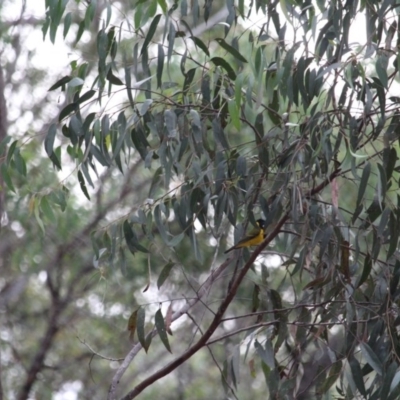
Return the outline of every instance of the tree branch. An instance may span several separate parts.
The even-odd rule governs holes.
[[[29,394],[36,380],[37,375],[43,367],[45,358],[53,342],[54,337],[59,329],[58,320],[63,308],[66,306],[59,302],[57,304],[53,305],[46,332],[42,340],[38,350],[28,370],[26,379],[17,397],[18,400],[25,400],[29,398]]]
[[[149,377],[144,380],[125,396],[121,400],[131,400],[156,381],[167,375],[183,363],[204,346],[207,345],[208,341],[219,325],[226,310],[233,299],[237,291],[239,286],[253,263],[266,246],[278,235],[281,229],[290,217],[288,211],[281,219],[270,234],[266,238],[262,244],[252,253],[248,261],[233,282],[227,295],[221,304],[215,316],[208,329],[196,343],[179,357]],[[140,344],[137,344],[128,355],[114,377],[110,387],[108,400],[114,400],[116,387],[123,374],[141,348]],[[340,168],[331,173],[329,177],[316,187],[309,191],[307,197],[314,195],[324,189],[340,172]],[[218,270],[218,271],[227,263],[231,262],[234,258],[229,258]],[[205,281],[211,284],[213,280],[213,274]],[[183,315],[186,311],[181,310],[178,314]],[[194,301],[197,302],[201,297],[199,291],[199,298]],[[152,331],[153,337],[156,333],[155,330]]]
[[[240,284],[258,256],[261,252],[276,236],[289,217],[289,213],[286,213],[281,219],[270,234],[266,238],[262,244],[253,252],[248,261],[240,271],[237,277],[232,284],[230,290],[220,306],[212,322],[207,330],[195,344],[180,356],[170,363],[156,372],[152,375],[144,380],[125,396],[121,400],[130,400],[134,398],[142,392],[146,388],[158,380],[167,375],[187,360],[205,345],[207,345],[207,342],[218,327],[224,314],[234,297]],[[234,259],[233,257],[224,262],[226,263]],[[114,400],[113,396],[108,398]]]
[[[212,285],[228,266],[232,262],[232,258],[228,259],[215,270],[211,272],[210,276],[206,280],[201,287],[197,294],[197,297],[187,302],[180,310],[176,312],[172,315],[171,320],[173,322],[175,321],[185,314],[202,299],[210,289]],[[142,348],[141,344],[137,343],[131,350],[125,358],[123,362],[117,371],[113,378],[109,389],[108,400],[114,400],[116,396],[115,392],[118,384],[123,375],[133,360]],[[151,333],[152,337],[156,336],[158,330],[154,329]]]

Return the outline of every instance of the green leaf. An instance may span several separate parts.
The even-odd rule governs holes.
[[[212,122],[212,127],[215,139],[218,142],[222,145],[223,149],[224,147],[227,151],[229,149],[229,145],[225,136],[225,134],[220,121],[218,118],[214,118]]]
[[[11,140],[11,136],[6,135],[1,141],[0,144],[0,157],[3,159],[7,152],[7,146],[8,144]]]
[[[397,153],[396,149],[393,147],[389,150],[386,161],[384,157],[384,159],[386,167],[385,172],[386,170],[386,175],[388,182],[389,182],[392,176],[394,168],[395,168],[396,162],[398,160]]]
[[[90,90],[86,92],[81,96],[80,96],[76,103],[79,104],[81,104],[86,101],[93,97],[97,92],[95,91],[97,90]]]
[[[72,18],[72,14],[70,12],[66,14],[64,20],[64,30],[63,34],[64,40],[67,35],[70,27],[71,25]]]
[[[139,112],[140,116],[144,116],[146,114],[153,102],[153,100],[151,99],[146,99],[143,103],[141,107],[140,108]]]
[[[83,19],[79,24],[77,35],[75,42],[77,44],[81,38],[84,32],[85,28],[85,22]]]
[[[187,73],[185,77],[185,79],[183,87],[183,91],[186,95],[186,93],[189,89],[192,82],[194,78],[197,68],[191,68]]]
[[[183,232],[173,237],[167,244],[170,247],[174,247],[178,245],[183,239],[185,235],[184,234]]]
[[[166,0],[157,0],[157,1],[163,12],[165,15],[167,12],[167,4]]]
[[[240,52],[226,42],[224,39],[220,38],[219,38],[214,39],[218,42],[221,47],[227,51],[237,59],[242,62],[247,63],[247,59],[240,54]]]
[[[393,361],[389,366],[386,371],[380,393],[380,400],[387,400],[388,397],[391,389],[391,384],[395,375],[397,368],[397,363]]]
[[[147,156],[148,152],[148,146],[150,146],[145,136],[142,126],[139,124],[136,129],[132,129],[131,134],[131,138],[134,145],[136,149],[139,153],[142,159],[145,160]]]
[[[275,362],[274,353],[271,342],[268,338],[265,344],[265,349],[256,339],[254,343],[255,348],[258,354],[266,365],[271,369],[275,369]]]
[[[70,120],[69,127],[72,132],[78,137],[83,135],[84,134],[83,127],[81,120],[76,116],[78,115],[73,115]]]
[[[360,348],[363,356],[371,367],[381,376],[382,376],[383,372],[383,367],[381,362],[378,357],[367,343],[360,343]]]
[[[378,200],[380,203],[384,202],[386,194],[387,188],[387,182],[386,173],[383,167],[380,163],[377,164],[378,168],[378,176],[379,176],[377,192],[378,196]]]
[[[383,54],[378,57],[375,65],[377,74],[382,85],[387,89],[388,81],[387,71],[388,63],[388,58],[387,56]]]
[[[99,161],[101,165],[105,167],[109,167],[111,165],[101,152],[100,150],[96,145],[92,144],[90,146],[90,153]]]
[[[234,70],[226,60],[220,57],[214,57],[209,60],[212,62],[217,66],[221,67],[225,69],[230,79],[234,81],[236,78],[236,74],[234,71]]]
[[[158,44],[158,48],[157,67],[157,75],[156,73],[157,79],[157,87],[160,88],[162,87],[162,77],[164,65],[165,55],[164,49],[162,44]]]
[[[162,222],[161,217],[161,210],[160,205],[155,206],[154,215],[155,222],[157,226],[159,232],[164,242],[167,244],[169,243],[169,240],[167,232]]]
[[[39,226],[42,231],[43,234],[45,234],[45,228],[42,220],[40,216],[40,212],[39,207],[38,200],[36,197],[34,200],[34,215],[37,222]]]
[[[59,80],[53,85],[48,89],[48,91],[52,91],[62,86],[64,87],[65,85],[73,79],[73,77],[68,75],[69,76],[65,76]],[[63,89],[64,91],[64,88]]]
[[[173,139],[171,138],[176,138],[177,134],[176,123],[177,125],[177,118],[175,112],[167,109],[164,113],[164,119],[168,134],[168,138]]]
[[[137,319],[138,309],[134,310],[136,311],[133,311],[129,318],[127,328],[130,333],[129,337],[130,337],[131,340],[133,340],[137,325]]]
[[[106,3],[107,11],[106,23],[105,26],[107,27],[109,25],[111,18],[112,14],[112,10],[111,5],[109,2]]]
[[[48,200],[48,196],[43,196],[40,200],[40,207],[44,215],[52,222],[56,222],[56,219],[53,211],[50,205]]]
[[[242,91],[244,80],[244,76],[243,74],[239,74],[237,77],[235,84],[235,100],[237,109],[240,110],[242,99]]]
[[[123,230],[126,242],[128,247],[132,254],[134,254],[138,251],[145,252],[143,253],[148,253],[148,250],[140,244],[138,239],[128,220],[125,220],[123,224]]]
[[[171,22],[169,26],[169,31],[168,40],[169,42],[168,47],[167,58],[168,62],[168,66],[169,66],[171,59],[174,47],[174,43],[176,35],[176,31],[174,23]]]
[[[176,264],[175,262],[169,261],[163,268],[161,271],[157,281],[157,286],[159,290],[163,284],[168,277],[172,269]]]
[[[90,24],[93,20],[96,13],[96,8],[97,2],[92,0],[93,1],[90,1],[89,5],[86,10],[85,17],[85,24],[86,28],[89,28]]]
[[[357,205],[361,204],[363,200],[365,191],[367,186],[370,174],[371,168],[371,164],[367,161],[363,170],[360,182],[357,198]]]
[[[238,176],[242,176],[242,177],[247,175],[247,162],[245,157],[241,156],[239,156],[236,161],[236,171]]]
[[[70,103],[62,109],[59,115],[59,119],[58,117],[59,122],[60,122],[70,114],[78,110],[78,104],[76,103]]]
[[[156,328],[161,340],[166,348],[171,354],[172,352],[169,343],[163,316],[160,308],[156,313],[155,316],[155,324]]]
[[[212,4],[213,2],[209,0],[206,0],[204,4],[204,19],[207,24],[208,19],[212,12]]]
[[[8,167],[7,164],[3,163],[1,165],[1,171],[2,177],[7,186],[12,192],[16,193],[15,189],[13,185],[8,171]]]
[[[162,14],[157,14],[159,15],[155,16],[151,23],[147,34],[140,53],[142,55],[145,50],[146,50],[152,39],[155,33]]]
[[[145,349],[146,353],[148,349],[145,334],[145,311],[144,307],[140,307],[138,311],[137,318],[137,326],[136,328],[138,339],[144,349]]]
[[[44,142],[45,151],[49,157],[52,155],[53,151],[54,142],[57,130],[57,128],[55,124],[51,124],[50,126]]]
[[[87,198],[89,201],[90,199],[90,197],[87,190],[86,184],[81,171],[79,169],[78,174],[78,181],[80,185],[82,191]]]
[[[204,43],[203,41],[198,38],[194,36],[191,36],[190,39],[193,40],[193,41],[197,47],[199,47],[209,58],[210,54],[209,51],[207,47]]]
[[[255,56],[254,64],[255,72],[259,77],[262,71],[261,70],[262,63],[263,53],[264,46],[260,46],[259,48],[258,46]]]
[[[366,397],[366,392],[364,384],[363,375],[360,365],[358,361],[355,357],[351,357],[349,361],[350,366],[354,382],[358,390],[362,396]]]
[[[107,75],[106,77],[109,82],[115,85],[120,86],[124,85],[124,84],[121,80],[121,79],[114,75],[111,68],[108,71]]]
[[[68,189],[64,186],[62,186],[62,188],[51,192],[50,196],[52,196],[52,201],[56,204],[58,204],[63,212],[64,212],[67,206],[67,199]]]
[[[390,385],[390,395],[389,399],[391,400],[391,399],[395,400],[395,398],[392,398],[393,391],[398,393],[400,386],[400,371],[397,371]],[[397,397],[396,398],[397,400]]]
[[[357,284],[357,288],[359,287],[366,281],[370,274],[372,269],[372,261],[371,257],[369,253],[367,253],[367,254],[364,261],[364,267],[360,278]]]
[[[17,148],[14,153],[14,158],[13,156],[14,162],[14,164],[16,169],[22,176],[26,177],[27,170],[26,165],[26,163],[24,159],[21,155],[20,150],[21,149]]]
[[[6,162],[8,166],[9,165],[12,158],[16,149],[17,143],[18,145],[18,140],[15,140],[10,146],[8,151],[7,154],[7,158]]]
[[[239,113],[239,111],[236,105],[236,101],[233,99],[232,99],[228,101],[228,108],[231,119],[234,126],[239,132],[241,128],[241,123]]]

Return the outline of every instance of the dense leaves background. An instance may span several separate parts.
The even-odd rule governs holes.
[[[1,392],[4,398],[54,398],[75,392],[79,398],[174,398],[255,398],[298,399],[321,398],[325,395],[337,398],[397,399],[400,394],[398,288],[400,273],[398,246],[400,213],[398,147],[399,127],[398,98],[398,6],[396,2],[328,1],[233,2],[141,1],[130,2],[46,0],[42,20],[28,16],[24,2],[19,17],[13,21],[1,13],[2,75],[1,175],[2,179],[1,282]],[[71,54],[67,72],[59,74],[32,66],[19,67],[34,54],[23,51],[22,41],[37,31],[56,48],[67,45]],[[267,222],[266,238],[262,246],[226,255],[222,253],[262,216]],[[34,101],[22,101],[24,93],[35,93]],[[6,104],[9,108],[8,127],[4,122]],[[12,95],[20,106],[5,102]]]

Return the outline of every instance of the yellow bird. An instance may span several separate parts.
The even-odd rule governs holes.
[[[248,234],[232,247],[225,251],[225,254],[235,249],[237,249],[245,247],[256,246],[260,244],[264,240],[265,236],[265,225],[266,221],[262,219],[258,219],[256,222],[258,226],[258,228],[256,228],[249,232]]]

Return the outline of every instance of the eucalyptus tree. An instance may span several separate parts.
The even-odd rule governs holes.
[[[132,399],[138,396],[208,398],[216,393],[232,398],[259,398],[299,399],[319,398],[328,393],[339,398],[397,399],[400,394],[398,290],[400,267],[398,248],[399,229],[398,160],[399,111],[397,2],[259,1],[247,3],[229,0],[225,3],[153,0],[132,2],[126,7],[111,1],[47,1],[42,33],[53,43],[59,35],[73,43],[80,56],[69,63],[70,70],[48,89],[64,100],[56,120],[49,122],[43,149],[56,170],[70,170],[69,185],[76,185],[96,209],[80,232],[68,241],[56,260],[66,264],[58,274],[60,280],[69,280],[71,292],[82,273],[97,271],[105,284],[102,319],[128,328],[122,344],[117,333],[109,331],[101,352],[93,348],[102,341],[92,327],[99,323],[89,297],[100,290],[92,283],[71,297],[63,293],[66,308],[73,299],[87,305],[88,321],[79,320],[80,338],[96,361],[79,369],[100,368],[108,378],[108,399]],[[41,230],[63,204],[66,189],[63,185],[42,195],[31,195],[30,204]],[[265,240],[259,246],[223,255],[224,250],[243,235],[260,217],[266,220]],[[12,141],[2,171],[9,190],[14,190],[13,172],[21,173],[22,142]],[[73,274],[67,270],[68,260],[82,255],[74,253],[74,245],[91,241],[91,251],[85,245],[86,261],[75,259]],[[105,396],[104,382],[90,384],[86,381],[81,393]],[[209,385],[197,384],[192,376],[201,376]]]

